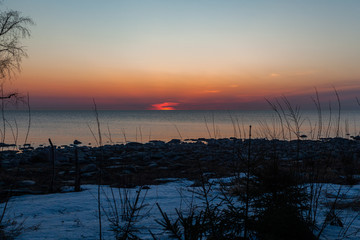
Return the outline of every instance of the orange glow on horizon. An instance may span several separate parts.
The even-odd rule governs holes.
[[[283,93],[289,89],[298,89],[299,85],[303,85],[304,81],[293,81],[292,84],[284,84],[283,79],[269,80],[260,76],[252,76],[244,74],[235,75],[225,74],[196,74],[156,72],[129,71],[117,72],[110,71],[105,74],[101,75],[93,73],[86,73],[71,74],[65,72],[61,73],[37,72],[29,70],[28,72],[24,71],[14,83],[20,91],[28,92],[34,96],[95,97],[116,97],[141,98],[183,99],[190,99],[208,97],[215,97],[219,98],[246,94],[246,96],[255,96],[274,95]]]
[[[98,72],[90,70],[86,72],[61,72],[36,71],[36,68],[32,69],[27,68],[12,82],[7,83],[5,87],[7,91],[15,90],[21,93],[29,92],[30,100],[38,98],[38,105],[42,105],[67,108],[73,105],[86,106],[87,100],[91,106],[91,99],[96,99],[101,106],[109,106],[114,109],[155,110],[220,109],[235,108],[243,103],[263,102],[265,98],[277,97],[282,95],[289,96],[309,94],[313,94],[313,82],[319,77],[316,87],[320,90],[326,89],[326,79],[312,73],[316,76],[303,76],[296,73],[259,72],[255,74],[241,74],[235,75],[223,73],[214,74],[206,73],[200,74],[147,71],[113,70]],[[360,85],[356,82],[350,82],[347,88],[352,89]],[[345,82],[340,85],[334,83],[339,91],[346,88]]]

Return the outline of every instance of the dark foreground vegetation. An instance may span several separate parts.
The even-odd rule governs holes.
[[[256,139],[239,139],[235,138],[217,139],[208,139],[202,138],[183,141],[175,139],[169,142],[153,141],[144,144],[135,142],[97,147],[82,146],[76,143],[70,146],[52,146],[24,149],[20,152],[13,150],[5,150],[1,151],[0,186],[2,202],[6,202],[10,196],[25,194],[41,194],[59,192],[70,187],[77,191],[81,191],[81,184],[100,184],[125,188],[141,186],[144,191],[147,185],[162,184],[170,178],[187,178],[194,181],[194,185],[201,190],[196,194],[205,204],[201,206],[194,206],[187,212],[177,212],[177,219],[172,220],[158,207],[164,219],[158,223],[173,237],[179,239],[315,239],[320,238],[323,226],[330,224],[342,224],[336,216],[337,202],[329,207],[329,218],[320,225],[317,219],[318,201],[321,190],[321,183],[358,184],[360,153],[360,142],[354,137],[349,139],[341,138],[330,138],[315,140],[298,139],[291,141]],[[215,197],[211,196],[212,185],[207,179],[232,177],[232,182],[223,185],[221,193]],[[113,227],[118,239],[136,239],[131,226],[126,230],[118,226]],[[124,221],[132,222],[142,207],[139,202],[128,205],[128,211],[134,211]]]

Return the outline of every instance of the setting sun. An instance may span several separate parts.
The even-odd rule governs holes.
[[[157,104],[153,104],[151,109],[150,107],[150,110],[176,110],[175,107],[175,106],[179,105],[179,103],[171,102],[165,102],[163,103]]]

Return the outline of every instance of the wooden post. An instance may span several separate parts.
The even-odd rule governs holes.
[[[75,146],[75,173],[76,171],[75,180],[75,192],[79,192],[81,191],[80,184],[80,171],[79,164],[78,153],[78,149],[76,145]]]
[[[51,147],[51,151],[50,153],[52,164],[52,174],[49,190],[50,193],[53,193],[54,191],[55,175],[55,149],[53,144],[50,138],[48,139]]]

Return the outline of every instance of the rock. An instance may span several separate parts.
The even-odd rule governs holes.
[[[178,161],[179,161],[183,159],[184,158],[178,155],[177,155],[173,157],[172,156],[171,161],[175,162]]]
[[[114,157],[110,157],[108,160],[108,161],[113,162],[120,162],[124,159],[120,156],[116,156]]]
[[[351,136],[351,138],[357,141],[360,141],[360,136]]]
[[[6,147],[16,147],[16,145],[14,144],[8,144],[1,142],[0,143],[0,147],[3,147],[1,148]]]
[[[130,142],[126,144],[126,147],[141,147],[144,145],[142,143],[134,142]]]
[[[144,156],[144,153],[140,151],[136,151],[138,152],[134,152],[130,154],[128,154],[128,157],[135,161],[138,160],[142,160]]]
[[[166,146],[166,143],[163,141],[155,140],[151,140],[149,143],[154,146],[161,148]]]
[[[32,186],[36,184],[36,182],[32,180],[21,180],[23,181],[19,181],[18,184],[19,186],[23,187]]]
[[[212,157],[210,156],[206,156],[199,159],[201,161],[211,161],[212,159]]]
[[[69,192],[73,192],[74,191],[74,187],[72,186],[63,186],[60,188],[60,192],[65,193]]]
[[[150,168],[154,168],[158,167],[158,164],[156,162],[152,162],[147,166]]]
[[[162,152],[158,152],[156,153],[152,153],[151,156],[152,159],[160,159],[164,157],[164,156]]]
[[[69,162],[70,159],[64,154],[59,153],[55,153],[55,161],[58,163],[65,163]]]
[[[35,163],[42,163],[49,162],[49,154],[44,152],[40,152],[38,153],[34,154],[36,155],[31,156],[30,161],[30,162]]]
[[[92,178],[93,177],[98,173],[94,172],[86,172],[88,173],[84,173],[80,176],[87,178],[85,177]]]
[[[126,166],[124,171],[129,171],[131,173],[136,173],[137,172],[137,168],[135,166],[129,165],[131,166]]]
[[[122,174],[132,174],[133,172],[128,170],[124,170],[123,169]]]
[[[181,140],[179,139],[173,139],[169,141],[168,144],[180,144],[181,142]]]
[[[1,168],[10,168],[11,167],[11,163],[10,160],[1,160]]]
[[[81,172],[93,172],[97,171],[97,166],[94,164],[89,164],[87,165],[81,169]]]

